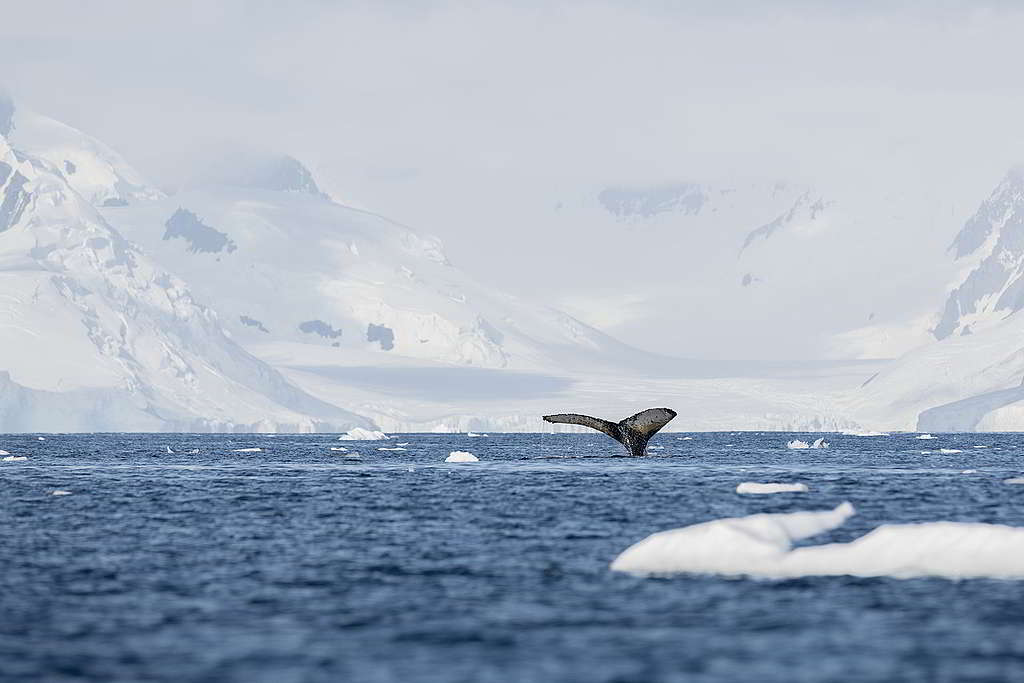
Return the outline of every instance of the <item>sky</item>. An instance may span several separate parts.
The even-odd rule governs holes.
[[[240,146],[290,154],[304,161],[331,196],[442,237],[452,262],[498,287],[559,306],[631,343],[661,352],[695,356],[828,357],[837,337],[881,309],[885,325],[908,324],[940,306],[952,269],[944,248],[1009,166],[1024,161],[1024,95],[1019,76],[1024,16],[1012,3],[610,2],[275,2],[87,3],[42,1],[6,8],[0,30],[0,74],[19,102],[85,130],[116,148],[153,181],[172,192],[218,151]],[[808,187],[840,208],[832,237],[792,244],[799,262],[827,260],[834,281],[820,289],[809,275],[779,288],[772,302],[756,304],[693,273],[712,247],[718,224],[660,228],[654,265],[644,264],[654,238],[596,216],[587,203],[607,186],[643,187],[683,181],[721,188],[780,181]],[[701,305],[682,302],[706,285]],[[794,252],[776,248],[774,269]],[[879,272],[892,275],[889,288],[878,286]]]

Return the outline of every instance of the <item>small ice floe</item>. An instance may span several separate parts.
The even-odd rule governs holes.
[[[974,445],[973,448],[978,449],[984,449],[989,447],[985,445],[984,445]]]
[[[867,437],[878,437],[889,436],[889,434],[887,433],[875,431],[851,430],[843,430],[839,433],[846,436]]]
[[[978,473],[978,470],[974,469],[969,469],[961,471],[961,474],[973,474]]]
[[[479,434],[471,432],[467,432],[466,435],[468,437],[472,437],[476,438],[483,437],[487,437],[490,435],[486,434]]]
[[[954,454],[963,453],[963,451],[959,449],[951,449],[943,448],[938,451],[941,454]]]
[[[900,578],[923,577],[1024,579],[1024,528],[982,523],[938,522],[883,525],[850,542],[794,547],[792,543],[841,526],[855,512],[851,504],[844,503],[832,510],[757,515],[720,519],[653,534],[625,550],[611,563],[612,570],[644,575],[682,573],[781,578],[807,576],[847,575],[868,577],[885,576]]]
[[[233,452],[240,453],[249,453],[262,452],[261,448],[256,447],[254,448],[248,448],[234,449]]]
[[[915,438],[921,440],[927,440],[934,439],[938,438],[931,434],[927,433],[923,434],[921,434],[915,437]]]
[[[830,444],[824,440],[824,438],[818,438],[812,443],[811,448],[815,449],[828,448]]]
[[[1024,485],[1024,477],[1016,477],[1014,478],[1009,478],[1004,480],[1004,484],[1019,485]]]
[[[377,449],[379,451],[406,451],[407,449],[401,447],[397,447],[391,448],[382,447]]]
[[[360,427],[356,427],[339,437],[339,440],[383,440],[391,437],[380,431],[364,429]]]
[[[808,449],[812,446],[803,440],[795,439],[787,442],[787,448],[792,449]]]
[[[768,494],[792,492],[809,492],[808,485],[801,483],[769,483],[743,482],[738,485],[736,489],[736,493],[741,494]]]
[[[332,447],[331,446],[330,451],[335,452],[347,452],[348,450],[347,448],[343,447]]]
[[[8,455],[10,454],[8,451],[0,449],[0,456]]]
[[[352,452],[354,453],[347,453],[342,456],[342,457],[352,459],[361,459],[361,454],[356,452]]]
[[[40,436],[41,437],[37,437],[37,440],[39,441],[43,441],[47,440],[45,438]]]
[[[192,449],[186,452],[188,454],[199,454],[200,450],[197,448],[193,449]]]
[[[51,495],[56,496],[62,496],[71,495],[72,493],[71,491],[58,489],[51,492]]]
[[[464,462],[479,462],[479,460],[476,456],[469,452],[461,451],[452,451],[446,459],[445,462],[451,463]]]
[[[687,437],[683,437],[680,439],[678,440],[693,440],[693,437],[689,436],[685,436]]]
[[[402,442],[400,443],[396,443],[397,446],[402,446],[400,447],[408,446],[410,442]]]
[[[8,462],[19,461],[23,461],[28,460],[26,456],[7,455],[2,458],[2,461]]]

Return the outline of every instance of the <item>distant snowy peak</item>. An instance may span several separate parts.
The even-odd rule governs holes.
[[[1024,307],[1024,170],[1016,169],[1010,171],[964,226],[950,247],[956,259],[973,257],[978,264],[967,273],[949,294],[942,312],[940,321],[933,331],[936,338],[943,339],[955,334],[967,335],[1000,320]]]
[[[832,204],[819,197],[815,196],[808,190],[798,197],[790,207],[771,221],[751,231],[746,237],[740,249],[741,253],[759,239],[767,240],[778,232],[790,230],[802,230],[808,232],[813,232],[822,219],[826,211]]]
[[[950,246],[956,260],[982,250],[991,236],[998,233],[1007,222],[1020,213],[1024,203],[1024,168],[1014,168],[1009,171],[992,193],[989,198],[982,203],[976,213],[967,221]]]
[[[599,192],[597,198],[606,211],[618,220],[627,221],[643,220],[659,214],[672,213],[687,215],[697,215],[708,199],[706,194],[699,185],[690,183],[678,183],[644,188],[630,187],[607,187]]]
[[[246,149],[232,149],[223,152],[199,170],[188,184],[188,188],[215,187],[228,187],[275,192],[294,193],[329,200],[329,196],[320,189],[312,173],[303,163],[289,155],[272,154]]]
[[[162,198],[164,194],[154,188],[116,152],[94,138],[74,128],[49,118],[18,107],[9,99],[0,98],[0,133],[4,130],[5,116],[7,121],[7,135],[14,147],[51,164],[79,194],[95,206],[120,206],[138,201]]]

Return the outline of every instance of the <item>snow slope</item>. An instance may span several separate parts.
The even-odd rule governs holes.
[[[216,314],[196,301],[185,283],[156,266],[106,222],[93,206],[67,182],[65,172],[48,160],[15,150],[0,136],[0,431],[317,430],[370,424],[365,420],[311,397],[286,381],[279,373],[238,346],[222,331]],[[68,144],[83,145],[87,153],[105,150],[76,137]],[[95,190],[90,199],[103,198],[105,190],[90,181],[82,189]],[[135,192],[114,181],[112,188],[121,194]],[[84,159],[76,150],[70,157]]]
[[[271,183],[260,186],[245,169],[234,183],[223,168],[216,172],[220,182],[195,186],[167,199],[103,209],[107,219],[163,266],[180,277],[220,313],[234,336],[249,346],[277,342],[336,349],[339,359],[348,351],[372,351],[384,358],[394,355],[486,368],[601,367],[651,361],[647,356],[554,309],[517,299],[478,283],[448,261],[439,241],[375,214],[341,205],[318,192],[296,189],[316,182],[302,165],[288,163],[293,180],[276,174]]]
[[[9,112],[10,121],[5,132],[0,123],[0,133],[6,136],[13,147],[34,157],[45,160],[62,173],[69,184],[86,200],[96,206],[125,204],[137,201],[162,198],[163,193],[150,186],[144,178],[116,152],[98,140],[68,125],[18,106],[0,93],[0,110]]]
[[[960,230],[949,249],[961,270],[932,331],[937,341],[905,355],[855,392],[848,410],[859,418],[880,428],[931,431],[999,431],[1024,429],[1024,318],[1019,311],[1024,305],[1024,171],[1012,169]]]

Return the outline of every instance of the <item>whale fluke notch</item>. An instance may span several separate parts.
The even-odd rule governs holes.
[[[545,421],[555,423],[575,424],[585,426],[603,433],[624,445],[631,456],[645,456],[648,440],[677,415],[675,411],[668,408],[652,408],[640,412],[617,423],[580,414],[559,414],[542,416]]]

